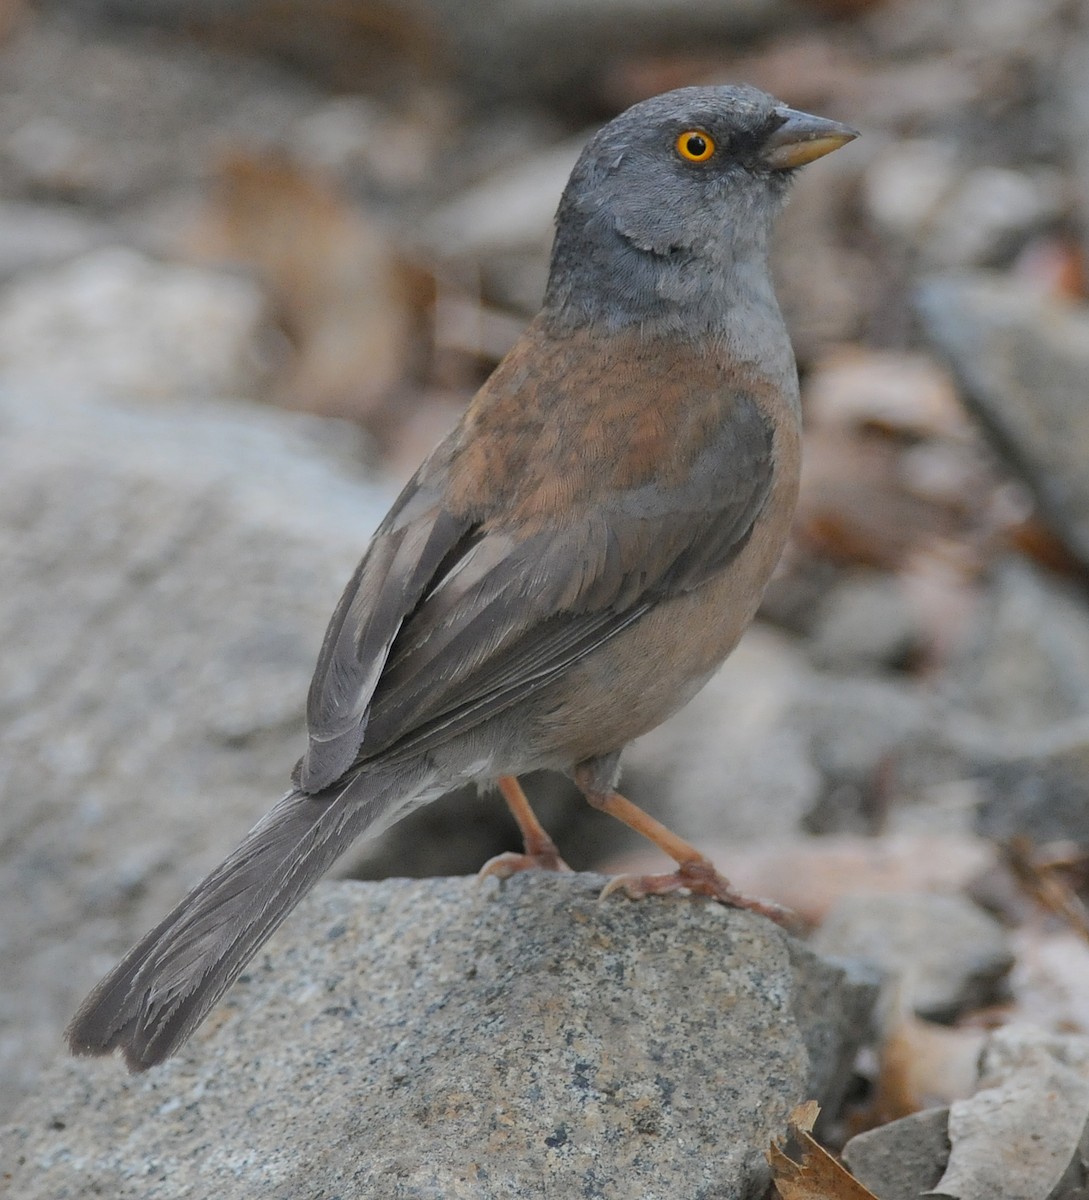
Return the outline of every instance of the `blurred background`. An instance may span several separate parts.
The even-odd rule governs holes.
[[[919,998],[900,992],[895,1036],[920,1046],[937,1026],[968,1064],[987,1025],[1025,1017],[1048,1029],[1089,1032],[1089,951],[1083,902],[1089,834],[1089,307],[1089,4],[1073,0],[0,0],[0,979],[0,1112],[29,1087],[81,994],[281,793],[302,744],[305,691],[329,611],[389,501],[537,310],[546,275],[552,215],[571,164],[594,125],[650,94],[681,85],[743,81],[863,130],[862,139],[801,173],[775,243],[777,285],[797,349],[806,419],[805,475],[794,538],[756,626],[722,675],[682,714],[630,750],[624,790],[716,855],[738,884],[794,905],[833,952],[884,942],[908,913],[919,945],[949,945],[944,981]],[[356,852],[343,870],[358,877],[471,871],[514,841],[498,800],[470,795],[433,806]],[[542,815],[576,868],[655,862],[552,780],[533,780]],[[886,1052],[868,1080],[870,1124],[954,1094],[966,1081],[903,1078]],[[859,890],[889,897],[879,919]]]

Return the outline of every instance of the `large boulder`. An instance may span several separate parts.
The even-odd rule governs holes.
[[[0,1141],[13,1192],[28,1200],[101,1196],[155,1200],[201,1195],[289,1198],[320,1196],[488,1200],[516,1196],[724,1200],[763,1194],[766,1149],[794,1104],[809,1096],[836,1105],[867,1022],[875,990],[813,954],[763,918],[692,898],[597,900],[603,878],[532,873],[503,882],[448,879],[322,884],[268,946],[176,1060],[135,1079],[116,1062],[68,1061],[51,1068]]]
[[[305,693],[327,617],[388,499],[388,490],[362,482],[350,429],[241,404],[115,405],[86,396],[15,393],[0,386],[0,728],[0,1017],[0,1112],[36,1077],[38,1061],[54,1047],[82,989],[195,882],[286,789],[290,769],[303,744]]]

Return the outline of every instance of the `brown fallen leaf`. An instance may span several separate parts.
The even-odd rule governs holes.
[[[195,249],[206,256],[246,264],[255,270],[270,294],[294,353],[278,389],[278,398],[285,406],[380,424],[396,393],[410,374],[423,312],[430,303],[429,282],[399,254],[386,228],[344,194],[334,181],[280,153],[239,150],[223,157],[211,202],[196,236]]]
[[[879,1068],[871,1108],[858,1122],[858,1129],[875,1127],[928,1108],[943,1106],[971,1095],[977,1084],[979,1059],[987,1038],[987,1032],[982,1028],[949,1027],[922,1020],[904,1011],[886,1035],[879,1051]]]
[[[853,1175],[812,1137],[812,1130],[820,1109],[816,1101],[808,1101],[795,1107],[790,1116],[787,1149],[774,1140],[766,1155],[772,1173],[774,1184],[782,1200],[878,1200]]]
[[[805,381],[804,404],[809,428],[832,426],[850,429],[872,429],[893,436],[915,439],[949,437],[965,440],[971,436],[971,426],[949,373],[926,354],[865,349],[854,344],[832,348],[813,365]]]
[[[1084,863],[1084,851],[1066,846],[1058,853],[1045,847],[1036,847],[1028,836],[1020,835],[1010,839],[1003,848],[1005,860],[1020,885],[1037,903],[1063,920],[1076,932],[1089,942],[1089,911],[1062,871]]]
[[[902,478],[902,447],[894,440],[869,431],[865,433],[834,426],[826,426],[807,431],[795,535],[800,546],[821,558],[845,565],[862,565],[880,569],[897,569],[917,548],[936,538],[957,541],[963,536],[964,516],[948,505],[915,493]]]
[[[1034,512],[1022,519],[1013,521],[1003,530],[1006,540],[1013,549],[1054,573],[1070,578],[1085,580],[1085,568],[1066,547],[1056,534],[1051,531]]]
[[[1018,256],[1013,266],[1013,273],[1035,289],[1046,292],[1058,298],[1080,301],[1089,293],[1089,268],[1080,238],[1069,232],[1042,234],[1030,241]]]

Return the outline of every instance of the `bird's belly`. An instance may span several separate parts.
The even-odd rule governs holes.
[[[567,768],[587,758],[615,751],[668,718],[697,693],[731,652],[755,614],[785,541],[791,505],[786,511],[787,520],[759,528],[743,551],[716,577],[691,592],[661,603],[628,629],[592,653],[543,692],[533,704],[534,743],[549,748],[550,766]]]

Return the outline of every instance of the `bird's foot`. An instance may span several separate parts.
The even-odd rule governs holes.
[[[653,895],[665,895],[681,891],[710,897],[725,905],[758,913],[785,927],[789,927],[795,922],[795,915],[788,909],[772,902],[746,896],[734,889],[727,879],[718,872],[708,859],[698,859],[681,863],[675,872],[658,875],[621,875],[613,878],[601,891],[599,900],[620,891],[631,899],[639,899]]]
[[[541,870],[571,874],[572,870],[560,856],[556,848],[553,844],[550,848],[540,847],[526,853],[508,852],[497,855],[486,862],[477,873],[480,880],[493,876],[504,879],[526,870]]]

